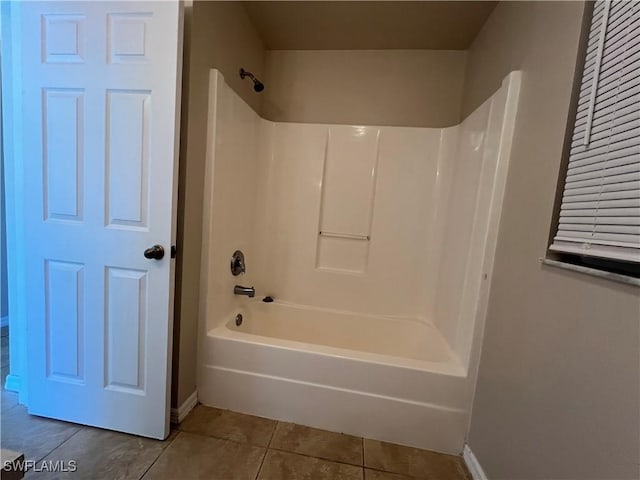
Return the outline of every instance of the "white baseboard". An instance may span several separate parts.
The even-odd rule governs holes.
[[[197,404],[198,402],[198,398],[197,391],[195,391],[177,408],[172,408],[170,412],[170,419],[171,423],[176,424],[181,423],[184,419]]]
[[[468,444],[465,444],[463,451],[463,458],[470,473],[471,473],[473,480],[488,480],[486,475],[483,470],[480,464]]]
[[[7,375],[4,388],[9,391],[17,392],[19,393],[20,392],[20,388],[21,380],[19,376],[10,374],[8,375]]]
[[[4,317],[0,317],[0,327],[8,327],[9,325],[9,317],[7,316],[2,316]]]

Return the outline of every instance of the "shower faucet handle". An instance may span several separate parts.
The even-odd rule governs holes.
[[[243,252],[237,249],[232,256],[230,266],[231,272],[233,276],[237,276],[246,272],[245,259]]]

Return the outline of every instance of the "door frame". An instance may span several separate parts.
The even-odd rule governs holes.
[[[0,8],[0,44],[2,48],[1,64],[2,106],[2,143],[5,184],[6,240],[10,344],[10,372],[6,380],[5,389],[19,392],[19,403],[28,405],[28,388],[25,379],[27,365],[26,298],[24,231],[25,225],[23,212],[24,178],[24,169],[22,165],[22,113],[20,105],[22,78],[20,36],[20,2],[2,2]]]

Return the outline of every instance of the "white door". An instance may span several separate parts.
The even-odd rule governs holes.
[[[21,16],[23,148],[27,299],[29,413],[156,438],[165,438],[169,432],[169,390],[174,276],[170,252],[175,226],[178,121],[182,35],[180,6],[177,1],[57,2],[21,2]],[[164,258],[146,258],[143,253],[155,244],[164,248]]]

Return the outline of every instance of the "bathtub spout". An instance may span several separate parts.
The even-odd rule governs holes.
[[[249,297],[252,298],[255,296],[255,288],[253,287],[246,287],[238,285],[237,284],[234,288],[234,294],[237,295],[244,295]]]

